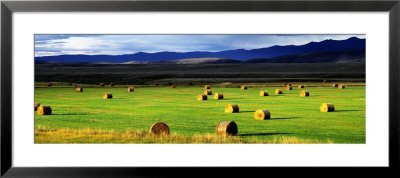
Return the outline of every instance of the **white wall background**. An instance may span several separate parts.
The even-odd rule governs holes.
[[[14,13],[13,26],[13,159],[14,166],[191,166],[388,166],[388,13],[249,13],[244,13]],[[294,145],[248,144],[219,145],[215,144],[62,144],[34,144],[34,117],[31,111],[34,97],[33,87],[27,92],[27,86],[34,86],[34,34],[56,34],[191,34],[294,34],[366,34],[367,44],[367,100],[367,139],[366,144],[298,144]],[[222,159],[215,159],[222,156]]]

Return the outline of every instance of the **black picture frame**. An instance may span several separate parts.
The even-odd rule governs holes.
[[[400,127],[399,123],[400,115],[400,88],[399,84],[400,66],[400,0],[383,1],[379,0],[365,1],[324,1],[320,0],[302,1],[287,1],[282,1],[1,1],[1,111],[1,176],[8,177],[129,177],[158,176],[162,177],[169,176],[180,176],[187,174],[203,175],[211,171],[215,171],[211,175],[215,176],[219,173],[225,175],[234,174],[238,172],[251,171],[252,176],[259,172],[267,175],[266,171],[285,172],[294,172],[275,167],[241,168],[230,168],[226,167],[210,168],[145,167],[101,167],[47,168],[13,167],[12,162],[12,42],[12,22],[13,12],[124,12],[129,11],[152,12],[169,12],[173,11],[188,12],[194,11],[203,12],[223,11],[228,12],[240,11],[245,12],[261,12],[266,11],[281,12],[389,12],[389,18],[389,107],[389,167],[347,168],[341,168],[356,172],[360,171],[366,174],[371,171],[396,171],[399,167],[399,143]],[[293,167],[284,169],[294,169],[298,173],[307,173],[311,169],[302,170]],[[330,175],[338,174],[336,171],[327,170]],[[316,168],[320,169],[339,169],[337,168]]]

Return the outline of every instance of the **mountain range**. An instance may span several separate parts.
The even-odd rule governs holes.
[[[344,40],[326,40],[319,42],[312,42],[302,45],[273,46],[265,48],[251,49],[250,50],[242,49],[228,50],[216,52],[201,51],[185,52],[160,52],[152,53],[140,52],[132,54],[116,55],[67,55],[51,56],[35,57],[35,62],[59,62],[63,63],[67,62],[104,63],[114,63],[137,64],[149,63],[166,64],[202,64],[239,63],[317,63],[340,62],[365,62],[365,58],[366,40],[354,37]]]

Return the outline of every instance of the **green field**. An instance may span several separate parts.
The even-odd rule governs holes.
[[[366,124],[365,113],[365,87],[364,83],[356,84],[350,84],[342,90],[325,85],[305,84],[305,89],[298,89],[297,84],[293,82],[293,90],[289,91],[282,86],[265,84],[250,85],[247,91],[234,86],[211,85],[212,93],[224,93],[224,100],[214,100],[211,94],[206,101],[197,101],[196,96],[204,91],[204,85],[190,86],[179,86],[173,89],[167,86],[136,86],[135,91],[131,93],[127,92],[127,86],[121,86],[101,88],[84,86],[84,93],[75,92],[74,87],[35,88],[35,102],[52,107],[53,115],[40,116],[35,113],[35,143],[365,143],[365,130]],[[239,131],[238,136],[215,136],[216,126],[220,121],[236,121]],[[168,137],[159,138],[148,134],[151,125],[157,122],[165,122],[169,127],[172,134]],[[253,115],[256,109],[267,109],[271,114],[271,120],[254,120]],[[319,108],[322,103],[334,103],[336,112],[320,113]],[[240,113],[224,113],[225,104],[239,104]],[[103,92],[112,92],[113,99],[102,99]],[[306,90],[310,92],[310,97],[299,97],[300,90]],[[260,90],[268,90],[270,96],[259,96]],[[284,90],[284,95],[277,95],[273,92],[278,88]]]

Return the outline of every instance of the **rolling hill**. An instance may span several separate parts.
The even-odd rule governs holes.
[[[306,53],[276,57],[272,58],[261,58],[251,59],[243,62],[248,63],[331,63],[354,62],[365,62],[365,50],[345,50],[343,51],[325,51]]]

